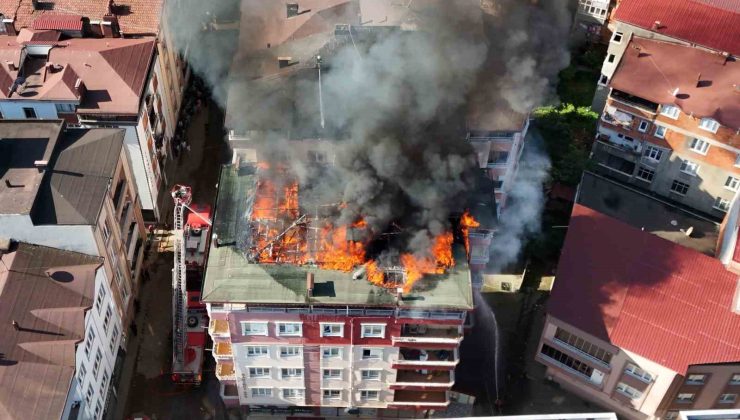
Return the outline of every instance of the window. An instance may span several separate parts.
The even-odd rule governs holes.
[[[648,130],[649,124],[647,121],[641,120],[639,123],[638,127],[638,131],[645,133]]]
[[[650,383],[653,379],[652,375],[637,366],[633,364],[629,363],[625,369],[625,372],[646,382]]]
[[[93,342],[95,339],[95,332],[91,329],[89,329],[87,334],[84,351],[86,356],[89,360]]]
[[[116,345],[116,342],[118,338],[119,332],[118,326],[114,324],[113,328],[113,332],[111,338],[110,345],[109,345],[111,352],[113,352]]]
[[[325,153],[320,151],[308,151],[308,158],[309,162],[310,162],[321,165],[326,164],[327,160],[327,157]]]
[[[667,411],[664,417],[665,420],[672,420],[677,418],[678,416],[678,412],[676,411]]]
[[[110,227],[107,219],[105,219],[103,223],[102,229],[102,233],[104,241],[107,244],[110,238]]]
[[[86,367],[84,363],[80,363],[80,368],[77,373],[77,379],[81,388],[84,381],[84,378],[87,372]]]
[[[733,375],[730,380],[729,384],[732,385],[740,385],[740,374],[733,374]]]
[[[247,356],[250,357],[267,356],[268,354],[268,347],[266,346],[247,346]]]
[[[613,54],[609,54],[607,58],[607,62],[609,63],[613,63],[615,59],[615,55]]]
[[[656,161],[660,161],[662,157],[663,152],[661,149],[651,146],[647,146],[645,150],[645,152],[644,156],[649,159]]]
[[[380,380],[380,375],[381,371],[379,370],[362,370],[361,373],[361,378],[364,380]]]
[[[379,400],[379,391],[377,390],[361,390],[361,395],[360,399],[363,401],[374,401]]]
[[[284,378],[299,378],[303,376],[303,369],[301,368],[285,368],[281,369],[281,377]]]
[[[725,183],[725,188],[733,191],[737,191],[740,186],[740,179],[736,178],[732,176],[728,176]]]
[[[697,173],[699,168],[699,165],[693,162],[686,160],[682,160],[681,166],[680,167],[680,171],[687,174],[692,176],[696,176]]]
[[[103,284],[101,284],[99,288],[98,293],[96,297],[95,308],[98,312],[99,315],[102,305],[103,300],[104,300],[107,293],[105,288]]]
[[[648,182],[652,182],[655,172],[656,171],[643,167],[639,167],[637,172],[637,176],[638,178]]]
[[[678,194],[683,195],[684,195],[688,192],[689,186],[688,184],[681,182],[677,180],[674,180],[670,188],[671,191]]]
[[[623,38],[623,33],[621,32],[615,32],[612,38],[612,42],[613,42],[616,44],[620,44]]]
[[[385,328],[385,324],[362,324],[362,332],[361,337],[369,337],[384,338]]]
[[[697,385],[705,384],[704,383],[706,378],[706,374],[689,374],[686,379],[686,384]]]
[[[729,210],[730,205],[730,201],[722,198],[721,197],[717,197],[714,202],[713,207],[713,208],[721,211],[726,212]]]
[[[301,347],[292,346],[290,347],[281,347],[280,350],[280,356],[283,357],[292,357],[300,355],[301,351]]]
[[[344,323],[321,323],[321,336],[324,337],[330,336],[339,337],[343,337],[343,333]]]
[[[695,138],[693,138],[691,142],[690,147],[691,150],[704,155],[707,153],[709,147],[709,143],[703,140]]]
[[[106,368],[105,370],[104,368],[102,378],[101,378],[103,389],[104,391],[108,383],[109,378],[109,374]]]
[[[270,388],[251,388],[251,396],[254,397],[271,397],[272,395],[272,389]]]
[[[701,118],[699,126],[700,128],[713,133],[716,133],[719,127],[719,123],[717,121],[710,118]]]
[[[668,105],[663,105],[661,109],[661,114],[673,119],[677,119],[680,113],[680,112],[679,108],[673,105],[670,105],[666,104]]]
[[[270,370],[269,368],[261,367],[250,367],[249,370],[249,377],[252,378],[265,378],[270,376]]]
[[[57,103],[59,104],[55,104],[56,111],[59,113],[74,113],[75,111],[75,106],[74,104],[66,103]]]
[[[97,418],[99,415],[102,409],[102,404],[100,400],[99,399],[96,403],[96,405],[94,413],[94,417]]]
[[[341,390],[335,389],[327,389],[323,390],[323,398],[326,399],[340,399],[341,397]]]
[[[242,335],[249,336],[267,336],[268,334],[267,322],[241,322],[242,330]]]
[[[336,358],[341,357],[341,348],[335,347],[326,347],[322,349],[322,358],[326,359],[331,358]]]
[[[34,108],[26,107],[24,107],[23,110],[26,119],[36,119],[37,117],[36,113]]]
[[[494,165],[506,164],[509,156],[509,151],[492,151],[489,153],[488,164]]]
[[[286,5],[287,13],[287,17],[289,18],[294,17],[299,15],[299,4],[297,3],[287,3]]]
[[[727,393],[729,394],[721,394],[719,398],[719,403],[722,404],[734,404],[737,399],[737,394],[731,394]]]
[[[91,402],[94,391],[93,392],[92,384],[89,384],[87,388],[85,399],[86,399],[86,403],[87,405],[91,405]]]
[[[560,328],[557,328],[555,335],[555,339],[592,357],[599,360],[609,366],[612,357],[611,353],[595,345],[588,342],[583,339]]]
[[[594,369],[584,363],[573,358],[544,343],[541,350],[541,354],[563,365],[573,371],[589,378],[590,378],[593,373]]]
[[[665,138],[666,133],[667,131],[666,127],[662,126],[656,125],[654,136],[662,139]]]
[[[681,403],[689,403],[693,401],[694,399],[694,395],[696,394],[690,393],[679,393],[677,397],[676,402]]]
[[[112,307],[109,305],[106,310],[103,323],[104,325],[104,330],[107,334],[109,330],[111,317],[112,315]]]
[[[608,78],[606,75],[602,74],[599,79],[598,84],[606,86],[608,82]]]
[[[278,327],[278,336],[302,336],[302,323],[277,323]]]
[[[97,376],[102,358],[102,354],[99,348],[96,351],[95,359],[94,361],[92,373],[94,378],[97,378]]]
[[[621,382],[617,384],[616,390],[622,394],[627,396],[631,398],[632,399],[639,399],[642,395],[642,393],[638,390],[632,387],[631,387],[624,383]]]
[[[324,369],[323,372],[323,378],[326,379],[341,379],[341,369]]]
[[[362,359],[364,360],[379,359],[383,356],[382,355],[383,350],[378,348],[365,348],[364,350],[363,348]]]
[[[287,388],[282,390],[283,392],[283,398],[288,399],[303,399],[305,395],[305,391],[304,389],[296,388]]]

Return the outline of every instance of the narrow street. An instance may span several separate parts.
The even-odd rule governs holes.
[[[148,275],[144,279],[138,303],[136,316],[137,334],[131,337],[123,375],[118,393],[120,403],[114,418],[121,419],[136,416],[147,416],[153,419],[223,419],[227,417],[219,396],[219,384],[213,373],[214,362],[208,351],[205,355],[204,380],[200,387],[177,385],[170,380],[171,358],[171,275],[173,261],[171,233],[164,229],[157,229],[149,247],[145,264]],[[194,202],[214,205],[220,165],[228,158],[228,149],[224,139],[222,111],[214,104],[209,102],[194,115],[187,132],[187,140],[191,150],[182,152],[179,157],[167,161],[165,168],[168,185],[163,185],[160,193],[161,223],[170,226],[173,206],[169,192],[170,188],[176,183],[189,185],[193,187]]]

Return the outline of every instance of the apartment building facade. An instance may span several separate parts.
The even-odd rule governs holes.
[[[730,3],[716,2],[712,4],[698,0],[683,0],[673,1],[668,9],[662,0],[620,0],[616,6],[608,26],[612,34],[591,108],[598,113],[602,112],[610,92],[609,84],[622,59],[632,38],[637,37],[689,46],[716,53],[725,53],[737,57],[740,53],[740,11]]]
[[[0,277],[4,286],[0,294],[3,339],[0,348],[6,361],[13,362],[0,365],[0,399],[3,409],[3,417],[11,419],[46,418],[74,419],[78,418],[101,419],[112,396],[113,374],[122,326],[102,262],[102,258],[70,251],[13,241],[3,240],[0,249]]]
[[[648,39],[634,37],[629,41],[624,41],[628,49],[623,55],[619,67],[609,81],[610,93],[598,124],[598,134],[592,153],[598,172],[692,208],[719,220],[723,218],[740,186],[740,115],[736,106],[738,87],[734,82],[740,75],[740,68],[731,57],[692,47]]]
[[[739,279],[714,258],[666,240],[580,205],[575,204],[552,295],[547,308],[548,313],[535,359],[547,367],[547,375],[566,388],[629,419],[676,419],[679,411],[701,409],[731,409],[740,407],[738,388],[740,377],[740,309],[733,306],[740,292]]]
[[[133,316],[133,296],[137,295],[146,239],[143,219],[130,159],[124,146],[125,132],[120,129],[73,129],[65,131],[63,121],[0,121],[1,146],[9,158],[5,164],[0,191],[3,203],[0,207],[0,237],[104,257],[103,269],[116,315],[122,320],[121,337],[126,337],[127,328]]]

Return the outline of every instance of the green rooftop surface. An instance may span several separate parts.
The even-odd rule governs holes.
[[[470,272],[467,265],[464,248],[457,244],[453,250],[456,266],[443,275],[429,275],[417,281],[410,292],[404,294],[398,302],[391,290],[376,286],[364,279],[353,280],[352,273],[322,269],[307,265],[303,266],[283,264],[255,264],[248,261],[243,251],[249,232],[249,209],[257,178],[253,167],[243,167],[237,170],[233,165],[222,167],[213,227],[220,244],[217,248],[212,240],[206,267],[202,301],[214,303],[237,303],[303,305],[307,304],[377,306],[396,306],[421,309],[426,308],[473,309],[473,304]],[[314,288],[312,297],[308,297],[306,286],[307,272],[314,272]]]

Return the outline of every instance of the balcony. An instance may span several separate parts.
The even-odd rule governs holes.
[[[658,109],[658,104],[636,96],[631,95],[627,93],[614,89],[613,89],[610,95],[611,99],[618,101],[627,105],[652,114],[656,114]]]
[[[402,407],[445,407],[449,405],[446,391],[422,391],[396,390],[394,394],[394,399],[392,403],[389,403],[389,406]]]
[[[394,343],[430,343],[453,344],[459,344],[463,338],[460,326],[448,327],[432,327],[421,324],[407,324],[403,326],[400,337],[392,337]]]
[[[454,383],[453,373],[451,371],[441,370],[398,370],[396,380],[392,385],[400,386],[417,387],[441,388],[444,389],[450,388]]]
[[[394,362],[394,366],[400,368],[414,366],[447,367],[451,369],[459,363],[457,356],[456,351],[452,350],[425,350],[401,348],[399,354],[398,360]]]
[[[213,354],[217,360],[225,359],[229,359],[233,357],[231,342],[216,342],[214,345]]]
[[[226,337],[230,336],[230,332],[228,322],[227,320],[222,320],[214,319],[209,322],[209,334],[214,337]]]
[[[236,376],[233,363],[217,363],[216,368],[216,377],[220,380],[235,380]]]

